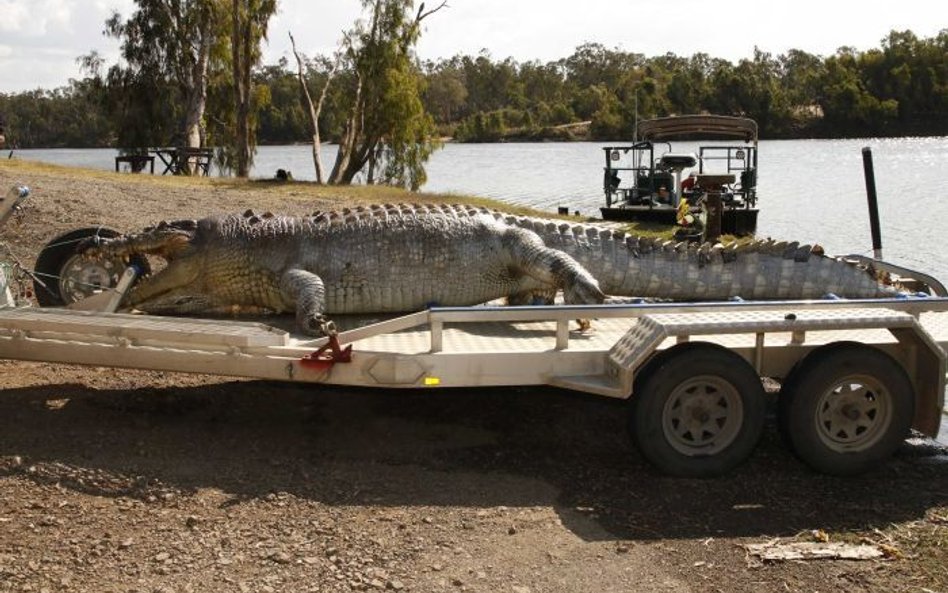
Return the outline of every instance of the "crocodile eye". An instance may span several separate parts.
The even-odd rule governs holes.
[[[187,231],[192,231],[197,229],[198,224],[196,220],[181,220],[179,221],[175,221],[172,226],[177,229]]]

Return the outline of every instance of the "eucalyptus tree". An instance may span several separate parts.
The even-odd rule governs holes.
[[[625,52],[618,49],[609,49],[598,43],[584,43],[576,48],[573,54],[559,62],[571,86],[577,89],[585,88],[597,84],[604,84],[608,88],[615,90],[621,86],[624,79],[628,77],[630,72],[641,69],[645,63],[645,58],[642,54]]]
[[[736,86],[736,114],[742,114],[756,120],[762,134],[772,137],[776,136],[786,127],[790,112],[790,106],[779,82],[782,64],[769,53],[761,51],[755,46],[753,58],[740,60],[734,71]]]
[[[704,108],[706,99],[710,92],[710,86],[708,78],[710,73],[712,60],[707,54],[697,53],[686,59],[683,58],[671,72],[666,91],[672,112],[679,114],[689,114],[700,113]]]
[[[252,163],[255,140],[255,120],[256,110],[262,102],[259,94],[255,94],[252,76],[253,68],[259,64],[261,57],[260,45],[262,40],[266,39],[269,20],[276,11],[277,5],[276,0],[231,0],[231,28],[230,32],[234,106],[235,112],[235,126],[233,150],[235,172],[238,177],[247,177]]]
[[[857,65],[867,89],[875,96],[883,100],[897,100],[897,121],[890,122],[904,133],[942,134],[948,129],[945,114],[948,109],[948,29],[943,29],[936,37],[922,40],[910,31],[891,31],[882,41],[882,49],[872,49],[861,54],[858,58]]]
[[[137,145],[180,140],[185,146],[198,147],[205,143],[204,117],[207,106],[208,74],[212,59],[220,56],[222,44],[226,38],[222,26],[225,7],[222,0],[134,0],[137,8],[126,21],[117,11],[106,22],[105,34],[122,40],[121,53],[126,65],[113,67],[109,75],[110,84],[121,89],[122,110],[127,116],[120,128],[120,143],[123,135]],[[164,130],[170,123],[176,130],[171,138],[156,137],[152,130]]]
[[[894,99],[881,99],[873,94],[867,86],[864,76],[859,67],[860,55],[853,47],[843,47],[838,49],[836,54],[825,61],[825,73],[822,78],[818,100],[823,113],[822,127],[827,135],[838,137],[854,137],[882,134],[898,114],[898,101]]]
[[[360,21],[348,35],[344,56],[345,64],[353,73],[347,109],[348,114],[340,140],[336,159],[328,179],[329,184],[348,184],[367,167],[366,179],[370,184],[376,181],[418,189],[426,180],[424,164],[437,146],[436,128],[421,99],[424,80],[413,51],[421,32],[421,23],[425,18],[444,7],[445,3],[426,11],[424,2],[413,15],[413,0],[362,0],[363,8],[367,14],[367,21]]]
[[[459,115],[463,114],[468,101],[469,93],[465,82],[463,73],[457,65],[460,60],[441,60],[436,63],[429,62],[425,66],[426,87],[423,98],[427,110],[432,113],[439,124],[450,123],[457,120]]]
[[[510,92],[518,77],[518,66],[512,58],[507,58],[496,62],[492,60],[488,51],[482,50],[476,57],[464,56],[460,60],[466,88],[468,92],[467,103],[471,113],[495,111],[509,106],[509,101],[516,93]]]
[[[314,103],[307,81],[307,75],[305,61],[297,49],[295,39],[291,32],[289,36],[293,52],[298,66],[297,77],[307,105],[312,135],[312,156],[314,163],[317,184],[325,183],[325,178],[321,155],[321,147],[320,118],[332,80],[336,73],[344,55],[342,49],[338,52],[326,74],[318,100]],[[348,37],[345,38],[343,48],[347,45]]]

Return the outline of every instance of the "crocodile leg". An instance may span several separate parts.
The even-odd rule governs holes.
[[[279,289],[287,303],[295,304],[297,324],[305,333],[318,336],[324,335],[323,326],[327,320],[325,314],[325,287],[321,277],[311,272],[300,269],[290,269],[281,276]]]
[[[573,304],[587,304],[602,303],[605,298],[604,293],[600,290],[598,282],[586,269],[570,256],[560,251],[547,247],[536,233],[517,228],[508,228],[503,231],[502,243],[509,253],[514,263],[522,273],[536,280],[563,290],[565,302]]]

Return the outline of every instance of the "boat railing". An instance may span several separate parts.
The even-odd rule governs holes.
[[[699,173],[718,173],[735,174],[738,183],[728,188],[728,192],[740,201],[738,203],[746,207],[753,207],[756,203],[757,155],[757,148],[753,146],[713,145],[699,147]]]

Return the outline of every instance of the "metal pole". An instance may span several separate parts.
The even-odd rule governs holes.
[[[869,209],[870,225],[874,258],[879,260],[883,259],[882,250],[881,234],[877,202],[877,197],[871,148],[865,146],[862,150],[868,205]]]

